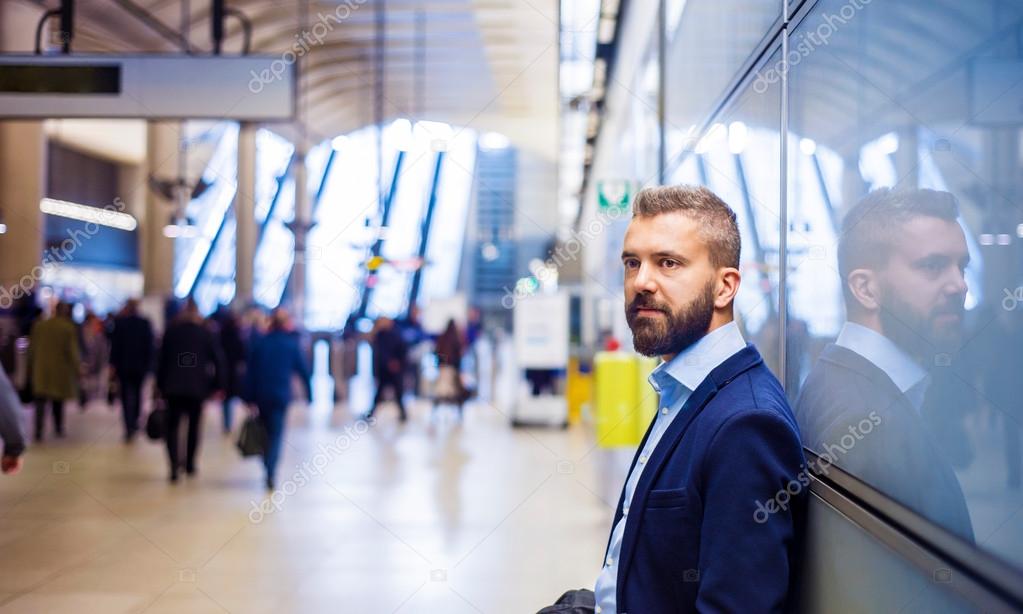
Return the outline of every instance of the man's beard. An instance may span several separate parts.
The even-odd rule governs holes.
[[[962,318],[964,311],[963,304],[953,302],[934,308],[926,316],[921,316],[913,307],[893,296],[886,301],[880,312],[881,325],[885,336],[903,350],[926,365],[930,363],[935,354],[956,351],[962,338]],[[948,314],[960,315],[959,325],[940,326],[935,322],[936,317]]]
[[[697,297],[673,313],[668,306],[660,304],[648,294],[638,294],[626,308],[626,320],[633,334],[633,343],[636,351],[646,356],[675,355],[685,350],[707,334],[714,312],[713,297],[714,284],[711,280]],[[656,309],[663,313],[664,317],[638,316],[638,309]]]

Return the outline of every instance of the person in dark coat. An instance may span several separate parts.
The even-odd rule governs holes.
[[[219,341],[225,357],[227,373],[227,381],[223,404],[223,429],[225,434],[230,433],[233,420],[233,403],[240,395],[240,390],[245,367],[245,356],[246,352],[238,320],[229,308],[222,304],[210,318],[216,324]]]
[[[125,441],[130,442],[138,432],[141,409],[141,390],[144,379],[151,369],[154,353],[154,336],[152,326],[148,319],[140,315],[138,300],[132,299],[127,301],[120,315],[115,318],[110,336],[110,364],[118,383],[121,399]]]
[[[406,367],[408,348],[400,332],[390,318],[382,317],[376,321],[376,329],[372,342],[374,376],[377,382],[377,388],[372,407],[367,414],[366,418],[372,417],[377,407],[382,400],[385,389],[391,388],[400,412],[400,420],[404,423],[407,419],[407,413],[402,399],[404,390],[403,380]]]
[[[437,339],[435,345],[435,352],[439,369],[436,387],[434,391],[434,408],[441,403],[447,403],[456,404],[460,416],[463,411],[463,407],[467,394],[461,378],[461,365],[463,354],[462,336],[453,318],[448,323],[444,331]]]
[[[180,464],[178,451],[181,417],[186,416],[188,421],[186,454],[183,466],[187,474],[192,477],[197,471],[195,460],[199,444],[202,406],[204,401],[215,393],[223,391],[226,379],[224,358],[213,332],[209,329],[201,316],[195,303],[190,298],[185,306],[166,329],[159,354],[157,373],[157,389],[167,404],[166,441],[170,466],[170,482],[177,482]]]
[[[301,378],[306,392],[306,400],[311,403],[312,395],[309,369],[300,349],[298,336],[295,330],[289,313],[283,308],[277,308],[272,312],[269,331],[252,342],[248,356],[242,394],[244,400],[255,407],[268,435],[268,441],[264,456],[267,489],[275,489],[275,473],[281,450],[288,406],[292,399],[292,376],[297,375]]]

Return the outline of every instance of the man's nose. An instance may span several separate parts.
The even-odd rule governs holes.
[[[656,291],[657,287],[648,265],[641,264],[633,281],[633,285],[636,292],[643,293],[652,293]]]
[[[946,291],[950,294],[965,296],[968,291],[968,287],[965,276],[965,272],[956,267],[952,272],[948,280],[946,287]]]

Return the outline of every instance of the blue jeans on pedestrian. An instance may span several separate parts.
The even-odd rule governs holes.
[[[286,421],[287,405],[280,404],[259,404],[259,416],[267,432],[267,444],[264,456],[264,462],[268,482],[274,482],[276,467],[279,459],[283,441],[284,426]]]

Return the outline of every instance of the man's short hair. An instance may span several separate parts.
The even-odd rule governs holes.
[[[633,217],[651,217],[667,213],[680,212],[688,216],[699,224],[699,234],[707,245],[711,263],[715,268],[728,267],[738,268],[740,263],[741,241],[735,213],[728,205],[709,189],[701,186],[678,185],[646,188],[637,193],[633,206]]]
[[[848,292],[845,282],[850,272],[859,268],[882,269],[890,258],[893,246],[903,238],[902,227],[906,222],[921,216],[934,217],[954,223],[960,215],[957,200],[951,193],[927,189],[912,189],[879,188],[871,192],[848,211],[843,220],[838,249],[838,263],[844,290]]]

